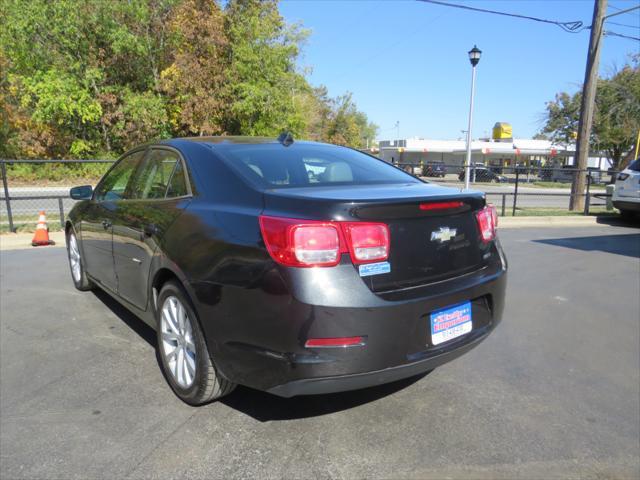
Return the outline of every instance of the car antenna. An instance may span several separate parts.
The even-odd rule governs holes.
[[[279,135],[278,140],[279,144],[280,142],[283,146],[287,147],[294,143],[294,139],[291,133],[289,132],[284,132]]]

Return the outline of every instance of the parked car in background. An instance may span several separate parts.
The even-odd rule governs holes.
[[[507,264],[496,234],[497,214],[481,192],[462,191],[423,182],[376,158],[348,148],[310,142],[297,142],[288,135],[275,139],[248,137],[204,137],[168,140],[138,147],[122,156],[95,186],[74,187],[70,193],[78,201],[68,216],[65,230],[72,281],[78,290],[103,289],[157,331],[158,356],[169,385],[184,402],[197,405],[219,398],[240,384],[286,397],[357,389],[422,374],[465,353],[487,337],[501,320],[504,302]]]
[[[476,166],[475,169],[475,181],[478,182],[504,183],[508,182],[507,177],[498,174],[494,172],[488,168],[484,166],[480,167]],[[457,178],[461,181],[465,181],[465,171],[466,170],[462,169]],[[473,167],[471,171],[472,179],[473,177]]]
[[[446,174],[446,165],[442,162],[430,162],[425,164],[422,172],[423,176],[432,177],[438,177],[443,178]]]
[[[405,172],[409,174],[417,177],[422,175],[423,174],[423,170],[422,166],[416,164],[410,163],[407,164],[397,163],[396,166]]]
[[[554,169],[551,172],[550,181],[555,182],[565,183],[569,183],[573,182],[574,176],[576,175],[577,169],[574,165],[565,165],[560,168]]]
[[[565,166],[543,167],[538,170],[538,176],[540,180],[562,183],[572,183],[578,171],[577,167],[570,165],[563,165]],[[587,173],[592,184],[599,184],[605,182],[604,172],[597,167],[587,167]]]
[[[621,172],[617,175],[614,192],[612,197],[612,201],[615,208],[619,209],[622,215],[627,216],[631,216],[640,212],[640,157],[632,162]]]

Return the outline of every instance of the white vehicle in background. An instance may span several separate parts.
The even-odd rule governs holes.
[[[629,164],[627,168],[620,172],[616,178],[615,189],[612,197],[612,201],[615,208],[619,209],[622,215],[627,216],[633,215],[633,213],[640,213],[640,157]]]

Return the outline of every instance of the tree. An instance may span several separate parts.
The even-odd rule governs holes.
[[[640,70],[637,56],[630,63],[609,78],[599,79],[596,98],[596,108],[590,143],[594,151],[606,151],[614,169],[619,169],[625,153],[633,149],[640,127]],[[549,134],[550,139],[557,143],[568,144],[574,142],[578,123],[581,97],[579,92],[572,95],[563,92],[556,95],[555,100],[546,104],[546,123],[542,130],[542,134]]]
[[[598,86],[598,94],[596,98],[596,111],[593,132],[594,142],[602,149],[606,150],[608,155],[612,160],[615,169],[623,168],[622,162],[624,154],[634,147],[637,136],[640,131],[640,70],[636,64],[636,67],[626,66],[609,79],[600,80]]]
[[[580,104],[580,93],[572,95],[564,92],[555,95],[555,101],[546,102],[546,123],[541,133],[547,135],[554,143],[566,145],[574,143],[576,138],[579,118]]]
[[[304,131],[303,119],[297,114],[296,94],[307,89],[308,85],[296,71],[295,63],[299,52],[300,44],[308,33],[295,25],[288,25],[280,15],[275,0],[230,0],[226,7],[226,29],[230,44],[229,95],[231,102],[226,131],[233,134],[274,136],[286,129],[298,135]]]
[[[190,135],[219,134],[223,133],[227,102],[227,79],[225,71],[228,66],[228,42],[225,34],[223,13],[216,3],[206,0],[187,0],[177,7],[170,25],[173,39],[172,45],[176,52],[172,62],[161,74],[163,92],[168,95],[173,131],[185,136]]]
[[[369,122],[365,114],[357,110],[355,103],[353,102],[351,92],[339,97],[333,101],[334,108],[330,118],[327,133],[327,141],[341,145],[348,145],[361,148],[366,146],[367,139],[372,142],[377,133],[377,126]]]
[[[297,66],[300,48],[308,33],[297,24],[288,24],[279,13],[276,0],[229,0],[222,9],[216,0],[138,0],[116,1],[94,0],[3,0],[0,25],[0,154],[5,157],[32,158],[67,158],[114,157],[142,142],[165,137],[214,134],[266,135],[274,137],[286,129],[297,137],[325,141],[330,140],[358,147],[375,136],[375,128],[356,107],[349,94],[333,99],[324,87],[313,88]]]

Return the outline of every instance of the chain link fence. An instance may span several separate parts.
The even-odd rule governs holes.
[[[561,215],[570,213],[571,196],[571,186],[578,174],[582,172],[586,175],[586,183],[584,191],[576,195],[585,199],[583,214],[615,212],[610,202],[612,188],[607,186],[615,182],[618,171],[591,168],[582,171],[572,167],[555,168],[542,166],[497,166],[478,164],[472,166],[470,180],[473,189],[485,191],[488,201],[496,206],[500,216],[535,215]],[[64,218],[76,202],[69,197],[69,188],[75,185],[88,184],[95,185],[114,160],[0,160],[0,166],[3,186],[0,201],[0,232],[27,230],[35,228],[40,210],[47,212],[50,229],[64,226]],[[399,168],[433,183],[460,188],[464,187],[465,171],[461,165],[438,163],[419,164],[394,164]]]
[[[99,179],[108,169],[114,161],[110,160],[10,160],[0,159],[0,171],[2,178],[2,188],[0,200],[0,232],[33,230],[37,224],[39,211],[46,211],[49,229],[64,228],[64,218],[76,202],[69,197],[69,188],[75,185],[86,184],[95,185]]]

